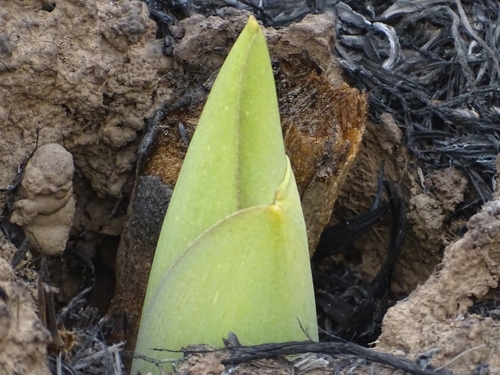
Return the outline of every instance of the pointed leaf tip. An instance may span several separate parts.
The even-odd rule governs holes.
[[[251,15],[248,20],[247,23],[246,28],[250,29],[248,30],[254,33],[258,32],[260,29],[260,27],[257,21],[253,15]]]
[[[286,170],[286,162],[275,85],[270,58],[263,31],[255,18],[251,15],[220,70],[199,120],[180,173],[169,207],[158,243],[145,300],[146,305],[162,276],[185,247],[211,226],[237,210],[257,205],[274,203],[276,186],[281,182]]]

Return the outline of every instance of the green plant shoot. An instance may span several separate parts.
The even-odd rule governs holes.
[[[154,358],[166,358],[166,352],[154,351],[150,348],[178,349],[193,344],[204,344],[220,347],[230,331],[235,333],[243,345],[313,339],[317,341],[317,323],[305,225],[294,176],[284,149],[275,87],[269,55],[264,36],[256,20],[251,17],[232,49],[218,75],[201,116],[181,170],[163,225],[150,275],[135,352]],[[133,363],[133,373],[155,371],[155,366],[136,358]]]

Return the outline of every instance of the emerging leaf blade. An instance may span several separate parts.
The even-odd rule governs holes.
[[[152,293],[170,265],[192,241],[213,224],[240,209],[256,205],[273,203],[275,191],[285,172],[286,164],[280,124],[278,105],[269,56],[264,36],[256,20],[252,17],[234,45],[218,75],[199,121],[180,173],[163,226],[150,276],[145,302],[147,304]]]
[[[267,342],[279,342],[309,339],[302,330],[301,325],[313,339],[317,339],[316,316],[314,298],[310,277],[309,259],[307,251],[307,238],[303,235],[304,225],[301,213],[294,209],[299,198],[291,169],[288,168],[284,180],[276,192],[278,197],[276,203],[271,205],[261,205],[241,210],[217,223],[199,237],[172,265],[162,279],[145,314],[138,341],[138,348],[180,348],[196,343],[204,343],[216,347],[221,345],[221,339],[231,331],[239,337],[243,345],[262,344],[263,332]],[[166,353],[150,350],[143,354],[153,358],[164,358]],[[146,363],[141,368],[144,374],[153,369]]]
[[[149,350],[155,347],[178,349],[186,345],[206,343],[218,346],[229,331],[235,332],[245,345],[265,342],[303,340],[307,338],[300,326],[299,321],[313,339],[317,340],[317,332],[314,297],[309,261],[306,230],[294,176],[284,151],[277,100],[269,55],[263,34],[252,16],[227,58],[212,89],[186,156],[163,226],[151,272],[136,348],[136,352],[153,357],[165,357],[164,353]],[[154,371],[151,365],[134,359],[133,371]]]

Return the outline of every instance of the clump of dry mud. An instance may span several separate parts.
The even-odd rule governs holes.
[[[113,214],[119,198],[126,194],[125,183],[134,170],[139,139],[147,120],[169,95],[169,89],[162,85],[161,74],[166,72],[172,62],[161,53],[161,41],[155,40],[156,25],[149,17],[147,6],[141,1],[112,2],[100,0],[57,2],[53,8],[39,1],[29,0],[20,2],[5,2],[0,10],[0,187],[9,189],[0,195],[0,205],[3,211],[0,224],[2,230],[18,247],[22,238],[8,223],[13,210],[24,202],[14,207],[15,184],[20,182],[28,158],[36,147],[51,143],[62,146],[71,153],[75,164],[74,191],[66,191],[69,202],[76,196],[76,212],[68,247],[79,250],[78,262],[98,255],[112,272],[117,244],[112,245],[123,229],[123,218]],[[2,325],[7,331],[1,335],[0,373],[46,374],[46,346],[50,338],[35,315],[33,302],[21,283],[11,282],[1,286],[3,292]],[[82,287],[82,271],[64,265],[65,270],[50,267],[58,279],[59,294],[55,298],[67,303]],[[15,273],[25,279],[35,298],[36,267],[29,258],[20,263]],[[2,257],[10,262],[16,249],[3,238]],[[14,275],[13,271],[2,261],[0,279]],[[51,261],[65,264],[67,260],[67,250],[64,255]],[[102,289],[96,288],[98,295],[105,295]],[[51,236],[46,227],[41,233]],[[105,280],[104,284],[111,285],[113,280]],[[68,237],[65,227],[63,237]],[[33,252],[35,261],[39,255]]]
[[[72,155],[58,144],[46,144],[36,149],[26,166],[19,191],[19,200],[14,203],[10,220],[23,228],[26,236],[32,246],[39,252],[47,256],[59,255],[64,251],[72,224],[73,216],[75,212],[75,202],[73,194],[73,186],[72,182],[74,170]]]
[[[409,219],[412,223],[416,239],[421,242],[424,246],[435,251],[440,250],[434,245],[439,244],[447,244],[449,237],[445,232],[445,222],[449,216],[453,214],[458,205],[464,201],[464,196],[468,185],[468,181],[461,171],[453,167],[432,171],[423,182],[423,192],[419,193],[417,189],[412,190],[413,195],[409,202],[410,208]]]
[[[463,238],[451,244],[446,248],[443,259],[430,278],[410,295],[407,301],[401,302],[388,311],[383,321],[383,332],[377,344],[378,349],[406,355],[412,357],[435,348],[438,350],[431,362],[437,366],[445,365],[455,359],[447,368],[459,374],[472,373],[480,363],[488,363],[491,373],[500,371],[500,358],[498,348],[498,338],[500,334],[500,324],[491,317],[484,317],[474,314],[468,314],[468,309],[477,302],[489,298],[498,298],[498,283],[500,276],[500,199],[486,203],[481,211],[472,217],[467,224],[469,230]]]
[[[0,141],[0,186],[8,186],[16,175],[18,167],[34,148],[38,128],[40,144],[59,143],[72,153],[79,173],[89,180],[94,190],[101,196],[118,196],[135,162],[136,146],[134,142],[145,124],[145,120],[163,103],[167,94],[159,86],[159,74],[168,68],[170,62],[162,55],[160,42],[155,39],[156,24],[150,20],[146,5],[140,1],[114,2],[96,0],[59,2],[51,12],[43,11],[41,2],[32,0],[20,2],[7,2],[0,11],[1,26],[0,39],[0,95],[2,102],[0,109],[1,136]]]
[[[18,281],[8,261],[16,250],[0,233],[0,373],[5,374],[35,374],[46,375],[51,374],[45,366],[46,360],[46,349],[51,340],[50,334],[43,326],[36,313],[36,307],[33,297],[23,281]]]

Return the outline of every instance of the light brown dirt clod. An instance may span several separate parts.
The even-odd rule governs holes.
[[[64,251],[71,227],[75,210],[75,200],[73,196],[73,186],[72,182],[74,170],[73,156],[60,145],[52,143],[38,147],[26,166],[19,193],[20,200],[14,203],[10,221],[22,227],[32,247],[41,253],[48,256],[60,254]]]
[[[408,300],[397,304],[388,311],[383,322],[383,331],[376,348],[385,351],[403,350],[405,354],[413,358],[419,354],[438,347],[440,351],[434,358],[432,364],[436,366],[444,365],[465,351],[472,349],[446,368],[457,374],[470,374],[481,361],[489,363],[490,374],[500,372],[500,357],[498,349],[498,337],[500,337],[500,326],[494,320],[476,315],[467,315],[468,308],[485,297],[490,290],[497,288],[500,276],[500,200],[495,200],[487,203],[480,212],[473,216],[468,223],[469,230],[463,238],[451,244],[446,248],[442,262],[428,280],[411,294]]]

